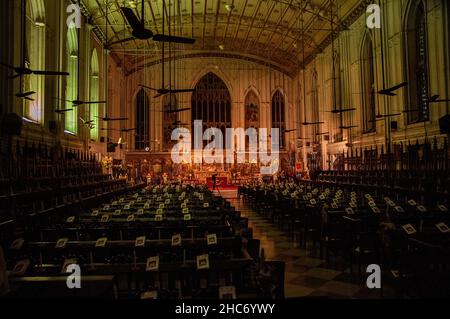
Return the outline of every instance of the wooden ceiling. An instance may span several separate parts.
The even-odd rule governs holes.
[[[155,33],[162,33],[176,35],[196,38],[195,45],[183,45],[177,44],[172,46],[174,56],[196,55],[238,56],[274,66],[290,73],[302,65],[303,61],[320,52],[330,37],[332,30],[345,29],[349,19],[362,9],[366,1],[356,0],[151,0],[145,0],[145,25]],[[105,42],[105,46],[110,48],[117,56],[126,60],[126,65],[131,66],[144,62],[161,60],[161,43],[150,40],[135,40],[124,43],[113,43],[131,37],[131,31],[120,9],[121,5],[134,8],[136,15],[141,16],[141,0],[82,0],[85,12]],[[166,23],[165,30],[162,30],[163,11]]]

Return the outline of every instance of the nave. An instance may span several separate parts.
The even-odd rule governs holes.
[[[226,299],[284,302],[315,304],[311,299],[406,299],[449,298],[450,230],[450,0],[0,0],[0,300],[109,299],[119,301],[153,299],[161,306],[208,299],[208,305]]]

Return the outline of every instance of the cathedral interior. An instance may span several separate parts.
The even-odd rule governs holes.
[[[450,2],[446,0],[1,0],[0,9],[0,299],[47,298],[166,299],[292,299],[296,298],[371,299],[449,298],[450,294],[450,216],[448,212],[450,184]]]

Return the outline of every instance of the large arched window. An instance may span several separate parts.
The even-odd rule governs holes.
[[[171,113],[166,111],[174,110],[178,108],[178,105],[176,95],[172,94],[163,96],[163,127],[164,147],[168,150],[173,146],[175,141],[172,141],[171,138],[172,131],[178,126],[178,113]]]
[[[362,66],[361,70],[362,82],[363,121],[363,130],[365,133],[374,132],[376,131],[376,126],[375,117],[376,113],[375,86],[375,73],[374,64],[373,45],[372,38],[368,32],[365,36],[362,49]]]
[[[138,93],[136,99],[136,115],[135,119],[136,123],[135,150],[143,150],[147,147],[149,147],[149,99],[145,91],[142,88]]]
[[[259,100],[257,95],[252,91],[250,91],[247,95],[245,99],[245,129],[252,127],[253,128],[258,129],[259,127]]]
[[[90,71],[90,101],[99,101],[99,67],[98,54],[96,49],[94,49],[91,56]],[[99,112],[100,104],[93,104],[89,106],[90,115],[90,119],[94,126],[90,131],[90,136],[91,140],[97,141],[99,133]]]
[[[65,98],[68,102],[66,104],[66,109],[71,109],[73,110],[65,113],[65,130],[70,133],[77,134],[77,126],[78,122],[77,113],[77,109],[73,107],[72,101],[77,99],[78,93],[78,45],[77,30],[75,25],[71,25],[67,31],[67,68],[70,75],[66,79],[66,87]]]
[[[409,109],[408,116],[408,123],[429,120],[429,109],[428,100],[429,96],[428,87],[428,70],[427,39],[426,12],[423,0],[414,0],[410,5],[406,21],[406,44],[405,46],[407,63],[406,68],[408,79],[408,104]]]
[[[203,77],[197,84],[192,96],[192,120],[203,120],[203,130],[213,127],[219,128],[225,137],[226,128],[231,127],[231,97],[228,89],[224,82],[216,75],[214,73],[210,72]]]
[[[320,122],[319,121],[319,117],[318,84],[318,75],[316,70],[313,70],[312,75],[311,83],[312,87],[311,94],[311,105],[312,117],[311,122],[316,123]],[[321,142],[320,141],[320,136],[318,135],[320,132],[320,128],[318,124],[316,124],[311,126],[312,128],[312,138],[315,143]]]
[[[284,132],[286,128],[285,117],[285,100],[283,94],[278,89],[272,97],[271,107],[272,115],[272,128],[279,128],[280,132],[279,131],[280,141],[280,149],[285,147],[285,136]]]
[[[332,110],[334,111],[342,109],[342,94],[343,96],[342,80],[343,76],[340,64],[340,56],[338,52],[334,51],[333,55],[332,76],[332,83],[331,87],[332,93]],[[343,114],[341,113],[332,114],[332,129],[335,134],[333,138],[334,142],[342,142],[342,128],[341,130]]]
[[[29,0],[27,6],[26,35],[27,33],[25,63],[27,67],[36,70],[45,70],[45,5],[43,0]],[[24,77],[22,92],[32,91],[36,92],[32,97],[34,101],[31,101],[24,99],[24,117],[37,123],[42,123],[43,119],[44,89],[45,77],[33,74]]]

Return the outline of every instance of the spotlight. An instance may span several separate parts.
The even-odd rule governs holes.
[[[225,45],[221,44],[219,45],[219,49],[223,51],[225,49]]]

